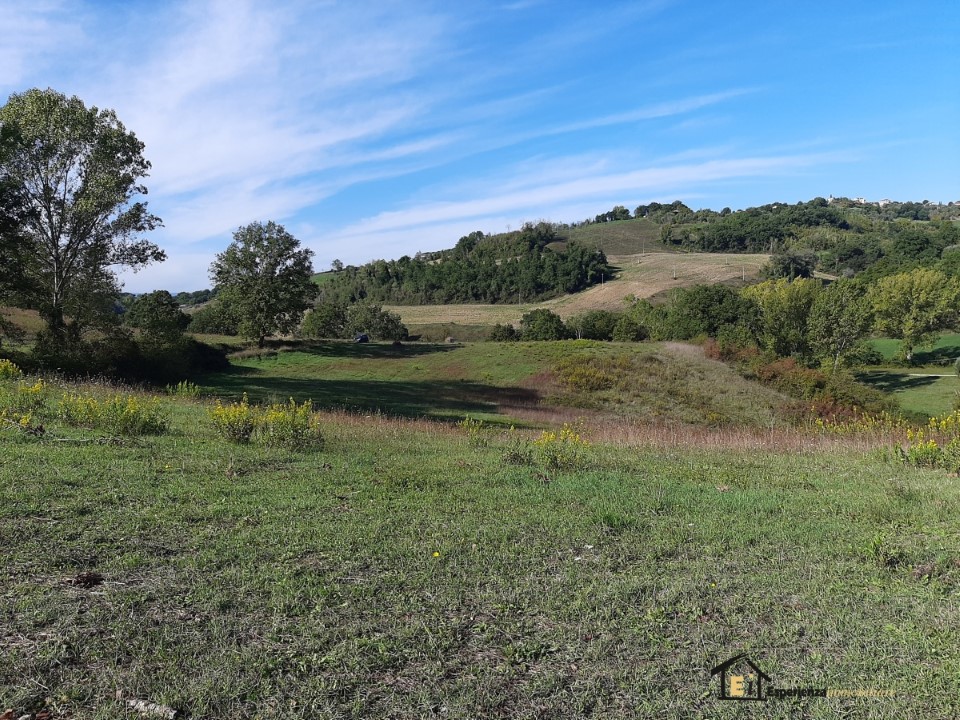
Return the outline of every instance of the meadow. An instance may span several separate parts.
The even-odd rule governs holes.
[[[333,412],[322,415],[325,447],[307,452],[230,444],[213,432],[208,402],[166,398],[171,427],[165,435],[92,442],[103,433],[61,427],[52,419],[43,438],[5,431],[0,446],[0,520],[4,664],[0,669],[0,706],[27,713],[47,709],[56,717],[124,718],[126,699],[145,699],[192,717],[741,717],[742,709],[718,701],[710,668],[735,653],[749,652],[780,685],[894,689],[886,698],[770,700],[763,717],[949,717],[957,712],[959,654],[955,641],[960,551],[954,520],[960,507],[958,484],[943,473],[906,469],[882,451],[800,446],[799,451],[716,449],[622,440],[583,434],[572,466],[555,467],[537,449],[538,433]]]
[[[600,386],[593,411],[561,402],[512,429],[497,401],[566,357],[646,364],[662,392],[671,375],[656,364],[683,369],[674,382],[713,388],[734,382],[688,346],[629,347],[572,342],[434,347],[395,357],[393,346],[322,344],[237,359],[237,373],[207,377],[206,391],[269,400],[312,397],[331,407],[316,416],[324,443],[305,449],[228,442],[213,426],[214,402],[188,393],[151,399],[130,388],[120,391],[165,419],[161,434],[134,435],[66,423],[55,398],[79,390],[104,399],[112,387],[46,384],[29,423],[0,422],[0,545],[2,552],[0,707],[37,717],[122,718],[137,699],[194,718],[742,717],[743,707],[719,701],[712,666],[745,651],[781,686],[894,690],[894,697],[770,699],[762,717],[950,717],[958,713],[960,542],[954,529],[960,498],[957,480],[941,471],[907,468],[892,452],[893,437],[825,435],[759,418],[754,422],[689,424],[619,409]],[[339,399],[359,388],[393,408],[337,409]],[[485,385],[492,405],[474,414],[471,383]],[[654,391],[640,387],[618,393],[646,403]],[[428,392],[441,378],[466,394]]]
[[[320,407],[407,416],[458,419],[467,416],[503,425],[558,422],[588,416],[593,423],[605,418],[630,417],[648,422],[681,422],[706,425],[735,424],[764,427],[783,424],[789,401],[777,393],[745,380],[725,364],[704,358],[702,348],[678,343],[610,343],[574,340],[554,342],[440,344],[408,343],[398,347],[387,344],[360,344],[338,341],[289,344],[274,350],[249,350],[234,354],[230,372],[208,375],[198,380],[207,393],[238,399],[244,392],[257,401],[311,400]]]
[[[882,364],[859,372],[858,377],[864,382],[893,395],[904,411],[918,415],[939,415],[951,412],[957,403],[960,390],[960,380],[954,366],[960,355],[960,333],[945,333],[930,347],[916,352],[913,365],[907,367],[895,364],[895,359],[900,349],[900,341],[888,338],[878,338],[870,341],[870,345],[882,357]]]

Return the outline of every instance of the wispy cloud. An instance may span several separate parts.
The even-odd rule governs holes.
[[[510,212],[536,212],[537,208],[596,198],[606,198],[643,193],[654,193],[725,179],[762,176],[786,172],[836,159],[826,154],[718,159],[701,162],[602,174],[581,174],[576,178],[493,194],[483,197],[455,202],[429,203],[397,211],[384,212],[343,229],[336,237],[345,238],[368,235],[379,232],[458,221],[475,221],[489,216]]]

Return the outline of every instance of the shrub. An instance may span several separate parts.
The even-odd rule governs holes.
[[[566,339],[569,335],[569,331],[560,316],[549,310],[540,308],[533,310],[523,315],[520,324],[520,335],[523,340],[545,341]]]
[[[228,440],[235,443],[244,444],[250,441],[257,424],[256,409],[250,406],[245,392],[240,402],[234,402],[227,406],[223,406],[220,400],[216,401],[215,407],[209,413],[215,429]]]
[[[535,459],[546,469],[553,470],[571,470],[580,468],[584,465],[586,457],[585,450],[589,445],[572,426],[566,423],[559,431],[543,431],[539,437],[532,442]]]
[[[502,324],[496,323],[490,331],[488,338],[490,341],[499,342],[514,341],[519,339],[519,335],[515,328],[510,324]]]
[[[57,416],[67,424],[110,432],[117,435],[137,436],[142,435],[157,435],[165,433],[169,427],[168,413],[157,398],[144,399],[133,395],[114,394],[102,400],[88,394],[76,393],[66,393],[61,396],[57,410]]]
[[[317,415],[313,412],[311,401],[305,401],[299,405],[292,398],[285,404],[273,404],[266,408],[257,420],[256,435],[267,445],[273,447],[283,447],[294,450],[322,447],[324,440]]]
[[[611,335],[612,340],[619,342],[637,342],[645,340],[649,337],[649,331],[638,320],[628,315],[624,315],[619,318],[613,328]]]
[[[0,380],[6,380],[17,379],[21,377],[22,373],[20,369],[16,364],[9,360],[4,358],[5,359],[0,359]]]
[[[210,413],[211,420],[218,432],[229,441],[240,444],[256,441],[271,447],[283,447],[296,450],[321,447],[324,441],[318,416],[312,409],[312,403],[308,401],[298,405],[292,398],[286,404],[273,404],[261,409],[250,405],[245,393],[240,401],[225,406],[218,400]]]

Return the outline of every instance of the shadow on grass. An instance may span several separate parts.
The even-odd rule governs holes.
[[[910,376],[906,369],[903,373],[880,371],[865,372],[858,375],[857,379],[872,387],[885,392],[896,392],[914,389],[935,383],[939,378],[935,376],[927,377]]]
[[[388,343],[356,343],[349,341],[269,341],[262,350],[254,347],[246,348],[243,352],[252,356],[277,354],[278,349],[283,348],[282,352],[295,352],[326,357],[343,358],[373,358],[377,359],[408,358],[456,350],[458,345],[437,343],[417,343],[405,342],[399,345]]]
[[[467,381],[437,381],[330,380],[276,377],[260,377],[256,368],[234,367],[230,371],[208,376],[202,380],[204,384],[214,388],[218,394],[239,398],[245,391],[252,401],[273,401],[282,402],[291,397],[298,401],[312,400],[319,408],[375,411],[410,417],[440,414],[465,414],[471,412],[496,412],[499,404],[537,404],[539,397],[536,391],[522,388],[506,388]]]
[[[960,347],[951,345],[951,346],[938,347],[934,349],[925,351],[916,351],[914,354],[914,363],[918,365],[952,365],[960,355]]]

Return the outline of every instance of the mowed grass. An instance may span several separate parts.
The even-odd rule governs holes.
[[[406,325],[426,325],[440,323],[457,323],[463,325],[519,324],[522,315],[536,308],[547,308],[565,318],[594,309],[620,310],[624,309],[624,298],[630,295],[640,298],[648,298],[678,287],[726,282],[733,283],[756,280],[762,267],[767,263],[769,256],[762,254],[731,254],[650,252],[645,254],[610,256],[611,263],[617,268],[613,278],[582,292],[542,302],[505,305],[460,305],[388,306],[389,310],[398,313]]]
[[[395,415],[458,418],[468,415],[506,424],[523,421],[535,422],[577,417],[610,414],[664,422],[743,424],[766,427],[779,422],[788,401],[777,393],[746,380],[724,364],[704,358],[700,347],[675,343],[605,343],[585,341],[446,344],[407,343],[399,347],[384,343],[357,344],[345,342],[304,343],[284,352],[271,351],[234,360],[232,370],[197,379],[208,393],[239,398],[243,392],[256,401],[312,400],[320,407],[382,412]],[[621,363],[613,372],[618,381],[597,390],[560,383],[556,371],[560,363],[571,361]]]
[[[579,467],[561,471],[507,462],[533,435],[466,431],[427,422],[335,414],[324,416],[325,450],[305,453],[229,445],[212,433],[204,405],[169,401],[173,422],[169,435],[114,444],[56,442],[57,423],[49,423],[47,441],[0,432],[0,644],[0,707],[13,709],[13,717],[49,709],[53,717],[124,718],[128,698],[159,703],[192,718],[476,718],[771,717],[956,717],[960,711],[960,603],[959,485],[945,474],[903,468],[874,454],[756,450],[748,454],[677,447],[589,446]],[[879,688],[897,693],[890,698],[771,700],[755,712],[720,700],[709,668],[740,652],[747,652],[780,687]]]
[[[866,384],[892,394],[904,411],[912,414],[932,416],[944,415],[952,412],[960,391],[960,380],[954,373],[936,374],[936,369],[894,369],[866,370],[858,373],[858,378]]]
[[[960,355],[960,333],[946,333],[930,348],[914,352],[914,365],[907,367],[892,365],[901,348],[901,341],[889,338],[873,338],[870,342],[871,347],[879,353],[888,365],[878,368],[867,369],[859,374],[862,381],[884,391],[892,393],[904,410],[910,413],[932,416],[948,414],[953,411],[960,389],[960,382],[954,370],[954,363]]]

